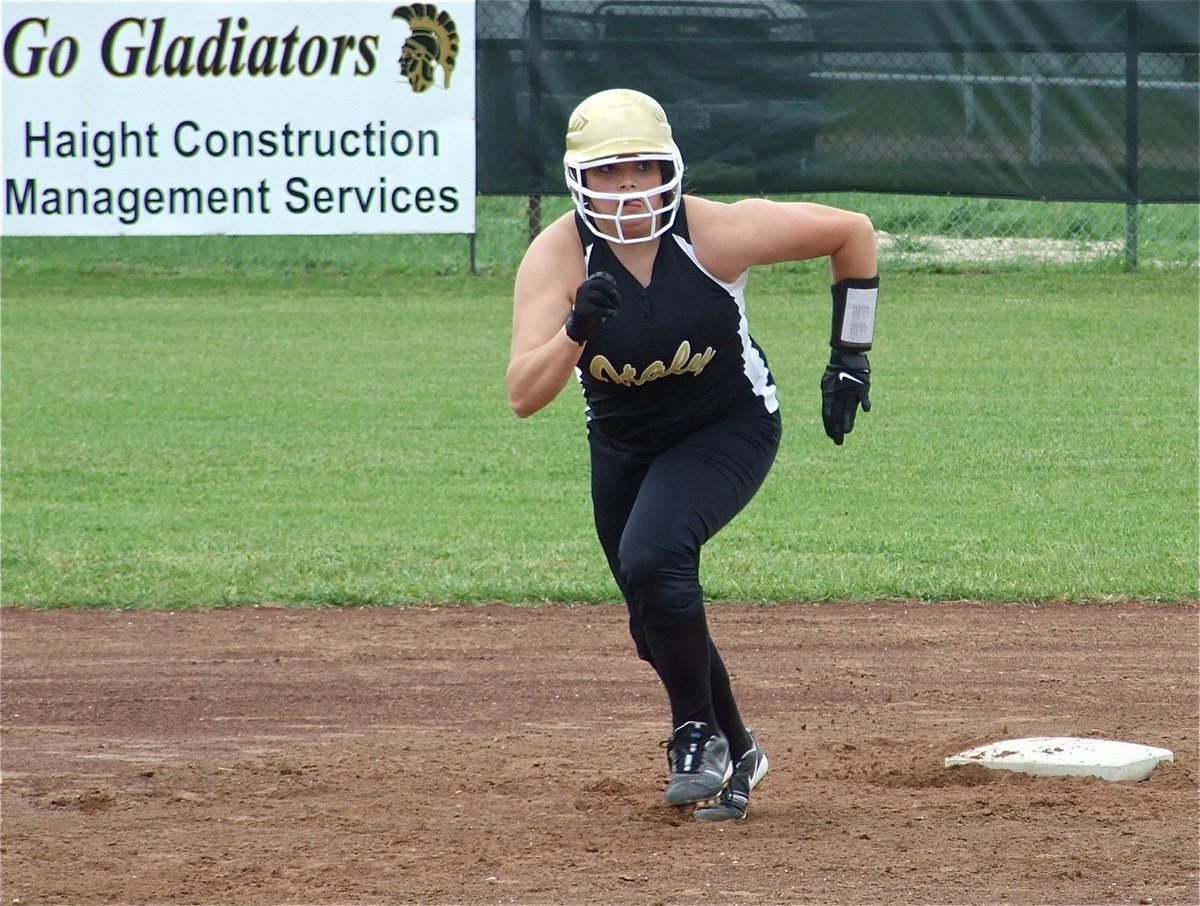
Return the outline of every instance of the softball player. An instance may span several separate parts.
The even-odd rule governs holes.
[[[819,205],[751,199],[729,205],[682,194],[683,162],[662,107],[646,94],[618,88],[588,97],[572,112],[566,136],[565,176],[576,210],[556,220],[531,243],[516,275],[511,356],[506,378],[510,406],[523,418],[551,403],[574,373],[581,383],[586,405],[595,529],[613,575],[625,599],[637,654],[655,668],[669,699],[673,732],[667,746],[670,777],[664,796],[670,805],[698,805],[693,814],[700,820],[744,819],[751,791],[767,772],[767,757],[739,714],[728,673],[707,627],[698,572],[702,546],[745,507],[765,479],[780,445],[781,423],[776,388],[765,356],[748,331],[744,294],[750,266],[829,256],[833,280],[832,355],[821,382],[824,429],[838,445],[853,428],[858,407],[869,411],[870,368],[865,352],[871,347],[878,284],[875,235],[867,216]]]

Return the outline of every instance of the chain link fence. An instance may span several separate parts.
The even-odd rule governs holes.
[[[983,267],[1074,266],[1118,270],[1137,268],[1196,269],[1200,263],[1200,218],[1194,205],[1172,204],[1141,205],[1136,212],[1136,245],[1131,245],[1129,211],[1121,204],[854,193],[816,193],[809,195],[771,196],[784,200],[812,201],[867,213],[876,226],[881,264],[890,268],[957,271]],[[495,196],[478,198],[478,233],[475,239],[475,269],[507,270],[516,268],[531,236],[556,217],[572,209],[569,198],[561,196]]]
[[[620,84],[650,92],[665,104],[689,168],[688,189],[712,197],[758,195],[815,201],[868,212],[879,230],[881,257],[888,263],[921,267],[1014,263],[1195,267],[1200,257],[1197,170],[1200,94],[1194,2],[1064,3],[794,2],[787,0],[492,0],[479,6],[481,192],[512,197],[481,200],[480,230],[512,230],[523,241],[568,207],[558,164],[566,115],[578,100],[595,90]],[[481,238],[481,248],[507,247]]]

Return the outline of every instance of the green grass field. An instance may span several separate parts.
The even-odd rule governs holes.
[[[503,601],[612,601],[617,595],[592,535],[582,401],[573,385],[548,409],[523,422],[507,411],[503,381],[509,334],[511,270],[490,264],[478,278],[462,272],[465,238],[203,239],[5,240],[2,251],[2,598],[4,605],[161,607],[249,604],[384,604]],[[872,410],[839,449],[822,434],[816,385],[827,353],[828,289],[822,268],[761,269],[750,281],[750,321],[780,383],[786,435],[775,471],[748,510],[706,549],[702,578],[712,600],[1098,600],[1133,597],[1170,602],[1198,597],[1198,302],[1196,269],[999,269],[990,273],[884,272]],[[512,257],[489,246],[488,261]]]

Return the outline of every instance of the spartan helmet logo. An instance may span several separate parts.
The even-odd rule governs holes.
[[[457,59],[460,43],[455,23],[448,14],[429,3],[414,3],[407,6],[398,7],[393,13],[393,18],[401,18],[410,24],[411,33],[404,43],[399,61],[401,74],[407,78],[414,92],[419,93],[425,92],[434,84],[436,67],[441,66],[443,74],[443,88],[448,88]]]

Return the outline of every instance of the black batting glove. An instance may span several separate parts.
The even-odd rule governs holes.
[[[577,289],[573,306],[565,325],[567,336],[573,341],[582,345],[590,339],[603,321],[616,316],[620,298],[615,278],[604,272],[598,272],[584,281]]]
[[[833,347],[830,360],[821,380],[822,414],[826,433],[838,446],[843,444],[844,436],[852,431],[859,404],[865,413],[870,411],[870,366],[866,354]]]

